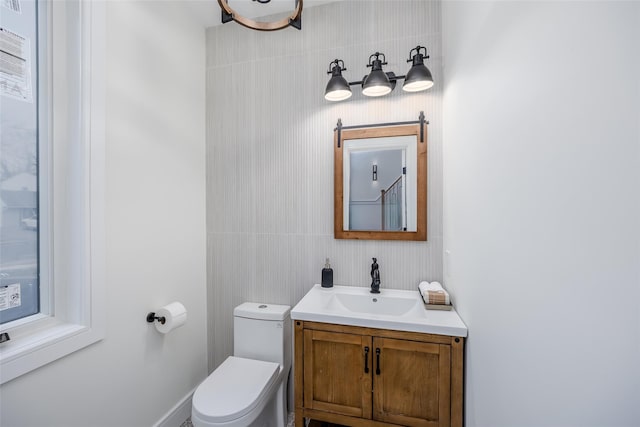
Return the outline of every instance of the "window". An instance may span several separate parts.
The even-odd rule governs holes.
[[[39,259],[39,232],[38,219],[39,205],[38,188],[39,164],[38,141],[40,137],[46,138],[46,133],[38,134],[39,107],[47,105],[46,98],[41,101],[38,82],[39,66],[45,65],[46,55],[39,55],[46,43],[43,32],[38,31],[38,9],[36,1],[4,3],[7,10],[1,15],[0,30],[0,103],[2,112],[0,119],[0,324],[5,324],[40,312],[38,271]],[[45,16],[42,10],[40,17]]]
[[[0,384],[102,339],[104,331],[103,287],[104,273],[103,233],[104,154],[104,3],[85,0],[58,2],[33,0],[0,2],[0,105],[2,113],[0,176],[1,193],[0,242],[0,331],[8,333],[10,340],[0,344]]]

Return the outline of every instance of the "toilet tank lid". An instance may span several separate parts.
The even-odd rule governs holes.
[[[290,306],[286,305],[281,305],[262,303],[245,302],[234,309],[234,316],[252,319],[280,321],[284,320],[289,316],[290,310]]]

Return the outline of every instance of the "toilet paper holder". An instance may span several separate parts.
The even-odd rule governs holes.
[[[159,333],[164,334],[168,333],[184,325],[187,319],[187,311],[183,304],[177,301],[174,301],[147,314],[146,319],[147,323],[152,323],[155,328]]]
[[[155,312],[151,312],[147,314],[146,320],[148,323],[152,323],[156,320],[160,322],[159,323],[164,325],[166,321],[166,319],[164,316],[158,317],[157,317]]]

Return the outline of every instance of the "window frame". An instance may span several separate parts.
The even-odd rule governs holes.
[[[45,235],[40,244],[40,313],[2,325],[0,331],[9,333],[11,340],[0,344],[0,385],[103,339],[106,331],[105,288],[105,234],[104,211],[105,183],[105,85],[106,3],[87,0],[52,2],[39,0],[39,7],[46,7],[45,20],[38,19],[39,32],[46,26],[46,70],[39,69],[39,90],[48,92],[48,106],[39,108],[39,151],[47,161],[39,167],[39,191],[44,190],[39,198],[44,216],[39,212],[40,232]],[[52,62],[52,51],[57,60]]]

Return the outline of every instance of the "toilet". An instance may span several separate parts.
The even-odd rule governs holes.
[[[192,400],[192,422],[195,427],[285,427],[287,423],[287,387],[291,365],[292,343],[290,312],[290,306],[247,302],[240,305],[234,309],[234,355],[229,357],[197,387]]]

